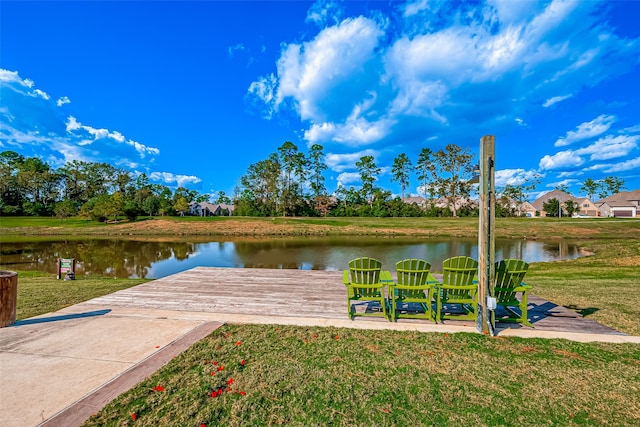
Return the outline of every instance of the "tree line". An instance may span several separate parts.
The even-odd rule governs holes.
[[[326,189],[324,173],[327,169],[323,145],[313,144],[305,154],[292,142],[286,141],[265,159],[251,164],[240,178],[232,198],[221,191],[212,195],[181,187],[174,190],[166,186],[151,183],[146,173],[135,176],[130,172],[106,163],[73,160],[56,169],[37,157],[25,157],[13,151],[0,152],[0,211],[1,215],[52,216],[63,218],[74,216],[102,221],[113,220],[124,217],[132,219],[145,215],[185,215],[192,202],[234,203],[234,215],[243,216],[450,216],[477,216],[478,205],[470,200],[473,190],[470,180],[476,163],[469,149],[452,144],[437,152],[423,147],[414,162],[404,152],[394,157],[391,169],[391,180],[398,183],[401,195],[393,197],[392,192],[377,185],[382,169],[371,155],[363,156],[354,163],[361,183],[358,187],[340,185],[332,194]],[[530,181],[517,185],[506,185],[497,197],[496,216],[520,216],[520,206],[539,182],[539,177],[533,177]],[[590,195],[597,194],[602,197],[620,191],[624,182],[614,176],[600,181],[586,179],[581,190]],[[426,201],[424,206],[405,202],[405,191],[415,184]]]

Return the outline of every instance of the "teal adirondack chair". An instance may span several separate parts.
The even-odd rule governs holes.
[[[528,326],[533,327],[527,318],[528,300],[528,291],[532,288],[523,282],[524,277],[528,269],[529,264],[519,259],[506,259],[495,263],[495,279],[494,294],[497,304],[505,308],[509,314],[509,317],[496,319],[499,321],[520,323]],[[521,293],[521,299],[517,298],[517,293]],[[517,306],[519,313],[512,309]]]
[[[348,315],[351,320],[356,316],[380,316],[388,318],[387,314],[384,287],[387,285],[381,279],[381,262],[373,258],[364,257],[350,260],[348,270],[344,270],[343,275],[343,281],[347,289],[347,295]],[[352,307],[352,301],[360,301],[377,302],[381,307],[380,311],[366,311],[359,313]]]
[[[443,262],[443,273],[442,282],[436,285],[436,320],[450,319],[463,320],[475,320],[478,306],[477,297],[478,284],[473,282],[477,274],[478,262],[472,258],[465,256],[458,256],[447,259]],[[459,305],[465,313],[461,315],[453,314],[445,314],[443,311],[443,304],[453,305],[453,304]]]
[[[422,318],[434,320],[432,305],[433,297],[433,291],[436,280],[430,273],[431,264],[426,261],[419,259],[405,259],[396,263],[396,271],[397,277],[396,282],[389,285],[390,318],[393,322],[398,318]],[[398,304],[413,303],[422,307],[422,312],[414,312],[405,310],[404,312],[398,311]]]

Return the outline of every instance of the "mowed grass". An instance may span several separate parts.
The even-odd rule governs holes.
[[[448,334],[264,325],[225,325],[178,356],[150,377],[112,402],[86,422],[84,426],[266,426],[277,425],[300,426],[407,426],[412,425],[537,426],[640,426],[640,346],[629,344],[578,343],[561,340],[494,338],[470,334]]]
[[[48,273],[33,271],[18,271],[18,287],[16,319],[19,320],[55,311],[94,298],[105,295],[149,281],[148,279],[118,279],[103,277],[80,277],[73,281],[57,280],[56,276]]]

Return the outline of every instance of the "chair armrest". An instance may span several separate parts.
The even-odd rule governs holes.
[[[521,285],[514,288],[514,291],[517,292],[523,292],[532,289],[532,286],[522,283]]]
[[[349,285],[350,282],[349,277],[349,272],[348,270],[344,270],[343,273],[343,284],[345,285]]]

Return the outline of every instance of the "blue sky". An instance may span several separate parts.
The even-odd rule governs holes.
[[[497,185],[518,184],[538,173],[542,178],[533,197],[564,183],[577,195],[585,178],[622,177],[628,190],[640,188],[640,10],[640,2],[556,1],[533,2],[499,0],[467,3],[443,1],[339,2],[258,1],[18,2],[3,0],[0,6],[0,151],[13,150],[27,156],[39,156],[57,168],[70,160],[103,161],[149,176],[153,182],[175,188],[182,185],[206,194],[224,191],[230,196],[250,164],[265,159],[287,140],[304,150],[314,142],[324,146],[327,161],[326,186],[331,193],[338,184],[360,186],[354,163],[363,155],[373,155],[383,171],[379,184],[398,195],[400,186],[389,180],[393,158],[403,151],[415,162],[422,147],[438,150],[451,143],[470,148],[477,155],[482,135],[496,135]],[[418,194],[415,176],[408,191]]]

